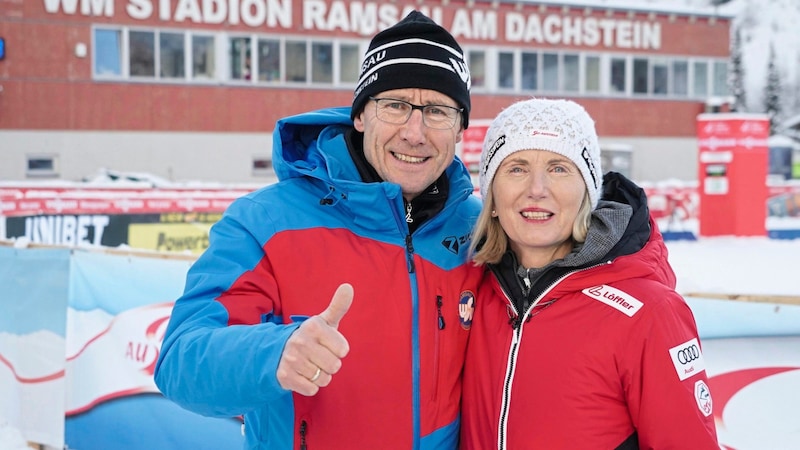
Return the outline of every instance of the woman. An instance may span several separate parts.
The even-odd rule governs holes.
[[[571,101],[532,99],[514,104],[499,114],[488,130],[481,159],[480,184],[484,205],[474,231],[473,260],[487,268],[478,294],[463,383],[461,444],[463,449],[694,449],[719,449],[712,414],[712,403],[693,313],[675,289],[675,276],[667,260],[667,250],[655,223],[649,215],[644,191],[618,173],[601,176],[600,150],[592,119],[581,106]]]

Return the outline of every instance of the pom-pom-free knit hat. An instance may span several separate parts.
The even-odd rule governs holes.
[[[504,159],[515,152],[525,150],[546,150],[562,155],[572,160],[583,176],[591,202],[592,210],[597,206],[601,194],[602,178],[600,149],[593,119],[588,114],[583,107],[570,100],[530,99],[515,103],[501,112],[493,121],[487,131],[481,156],[479,179],[481,195],[485,198],[497,169]]]
[[[351,115],[353,119],[363,108],[370,97],[387,90],[407,88],[419,88],[435,90],[449,96],[463,109],[462,116],[464,128],[468,127],[468,119],[471,106],[469,92],[471,84],[470,74],[461,48],[449,32],[419,11],[412,11],[402,20],[393,26],[378,33],[372,40],[362,62],[358,83],[354,93]]]

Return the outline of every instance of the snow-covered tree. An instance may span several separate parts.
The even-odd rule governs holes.
[[[728,85],[729,91],[733,97],[733,101],[732,110],[742,112],[747,110],[747,103],[745,81],[745,72],[743,60],[741,32],[741,27],[735,27],[731,41],[730,48],[730,54],[728,76]]]
[[[776,64],[776,55],[774,45],[770,43],[770,50],[767,69],[766,82],[764,89],[763,98],[764,111],[769,116],[770,126],[770,134],[774,134],[776,130],[776,126],[780,124],[782,116],[781,87],[781,80],[780,73]]]

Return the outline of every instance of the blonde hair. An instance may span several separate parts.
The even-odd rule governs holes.
[[[498,218],[492,216],[492,211],[495,209],[491,186],[490,185],[481,211],[473,230],[473,236],[470,248],[470,253],[475,264],[498,264],[508,249],[508,237],[501,225]],[[572,228],[572,240],[576,243],[581,243],[585,241],[590,226],[592,209],[590,197],[587,190],[584,197]]]

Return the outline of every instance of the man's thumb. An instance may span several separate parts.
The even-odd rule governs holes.
[[[348,311],[353,301],[354,291],[352,285],[345,283],[339,286],[334,294],[328,307],[320,315],[327,324],[337,329],[340,321]]]

